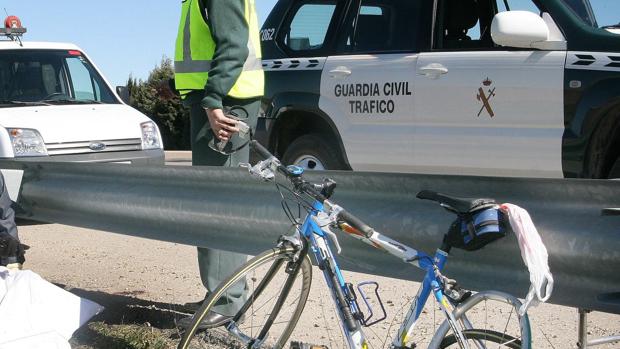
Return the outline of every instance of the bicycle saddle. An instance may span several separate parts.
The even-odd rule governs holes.
[[[495,199],[485,198],[460,198],[451,196],[428,190],[421,190],[416,196],[416,198],[429,200],[437,202],[454,212],[461,214],[467,213],[491,206],[496,205]]]

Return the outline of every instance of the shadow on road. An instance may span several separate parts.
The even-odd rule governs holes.
[[[175,323],[180,319],[189,315],[183,311],[182,305],[150,301],[138,298],[144,292],[126,292],[111,294],[99,291],[94,291],[72,288],[67,290],[76,295],[93,301],[105,307],[101,313],[94,317],[85,325],[75,332],[70,342],[73,349],[107,348],[139,348],[144,346],[132,344],[136,342],[143,343],[156,343],[147,345],[148,348],[167,348],[175,341],[179,339],[179,332]],[[66,287],[61,284],[55,284],[62,288]]]

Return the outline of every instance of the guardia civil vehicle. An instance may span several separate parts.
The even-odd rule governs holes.
[[[620,10],[616,1],[592,0],[280,0],[263,25],[261,35],[266,82],[265,108],[258,139],[287,163],[296,163],[309,168],[477,175],[547,177],[620,178],[620,38],[619,32]]]
[[[42,161],[108,162],[134,164],[153,164],[160,165],[164,163],[164,152],[160,134],[156,124],[146,116],[124,103],[103,77],[83,50],[73,44],[23,41],[23,35],[26,31],[17,17],[11,16],[5,20],[5,28],[0,29],[0,158],[21,161],[35,160]]]

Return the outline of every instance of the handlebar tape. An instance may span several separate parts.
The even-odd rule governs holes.
[[[374,231],[375,230],[366,224],[361,220],[355,216],[348,212],[343,210],[338,214],[338,218],[341,219],[354,228],[358,230],[364,234],[368,239],[371,236]]]
[[[250,146],[264,159],[268,159],[274,156],[272,154],[263,146],[257,141],[256,140],[252,140],[251,142],[250,140]]]

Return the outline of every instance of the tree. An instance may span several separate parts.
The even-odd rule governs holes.
[[[171,83],[174,76],[174,71],[171,60],[164,57],[159,66],[156,66],[150,73],[147,81],[137,80],[131,76],[128,78],[127,87],[130,93],[130,105],[151,118],[158,126],[162,135],[165,149],[170,150],[186,150],[190,149],[190,130],[189,111],[183,107],[180,98],[175,92]]]

